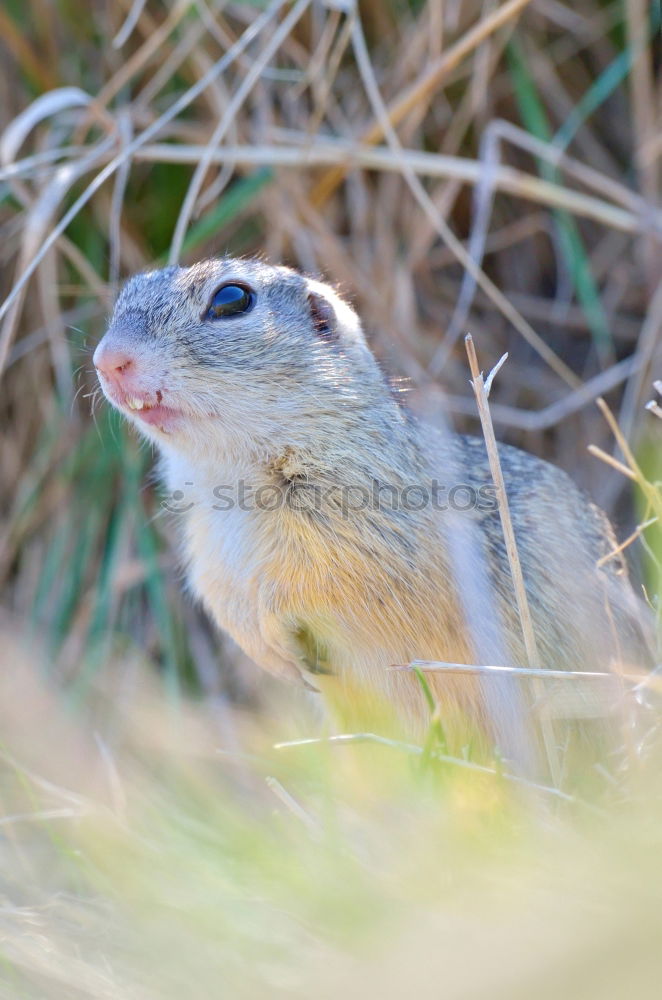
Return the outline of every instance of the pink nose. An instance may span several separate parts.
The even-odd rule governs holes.
[[[93,358],[93,362],[97,370],[108,378],[121,379],[135,364],[135,356],[127,349],[107,343],[102,340],[96,348]]]

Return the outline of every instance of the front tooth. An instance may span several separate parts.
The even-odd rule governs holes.
[[[144,405],[143,401],[137,398],[131,398],[127,400],[129,408],[133,410],[139,410],[143,409]]]

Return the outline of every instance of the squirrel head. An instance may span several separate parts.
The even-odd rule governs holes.
[[[357,314],[332,288],[284,267],[275,267],[256,260],[223,258],[143,273],[131,278],[121,290],[107,331],[93,356],[104,395],[149,437],[165,449],[226,451],[256,447],[267,453],[291,444],[304,446],[311,434],[333,434],[344,420],[360,420],[365,408],[388,396],[385,381],[365,341]]]

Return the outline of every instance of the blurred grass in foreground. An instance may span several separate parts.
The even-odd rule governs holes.
[[[96,720],[73,719],[35,671],[36,653],[2,635],[14,669],[1,679],[2,793],[0,995],[9,998],[110,998],[247,997],[500,997],[653,998],[659,988],[659,903],[662,880],[660,851],[659,734],[648,740],[623,783],[599,807],[540,794],[532,787],[410,753],[405,744],[362,742],[273,747],[283,728],[249,717],[235,723],[232,747],[209,706],[172,709],[143,673],[128,707],[116,713],[112,685],[97,693]]]

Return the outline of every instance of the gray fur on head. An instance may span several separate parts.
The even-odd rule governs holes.
[[[215,446],[248,446],[291,443],[292,435],[302,434],[307,417],[315,415],[315,433],[330,429],[324,414],[350,407],[359,410],[375,406],[375,399],[383,395],[384,379],[364,340],[357,314],[329,287],[285,267],[274,267],[255,260],[225,258],[203,261],[187,268],[171,267],[131,277],[119,294],[104,342],[129,347],[149,373],[150,385],[160,388],[164,403],[196,417],[215,417]],[[255,294],[255,306],[244,315],[218,320],[205,317],[211,298],[220,285],[231,282],[249,286]],[[166,442],[158,431],[140,427],[168,448],[182,435],[190,437],[190,427]],[[200,430],[208,446],[210,428],[196,428],[195,446],[200,445]]]

